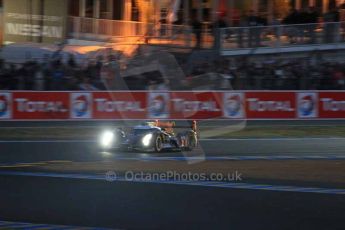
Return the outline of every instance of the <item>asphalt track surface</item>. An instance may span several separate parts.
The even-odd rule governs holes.
[[[8,221],[23,221],[33,223],[38,223],[80,226],[117,228],[126,229],[343,229],[343,215],[345,211],[345,197],[341,195],[325,195],[264,191],[236,190],[217,188],[201,189],[197,187],[192,187],[177,185],[141,184],[116,182],[75,180],[47,178],[0,176],[2,187],[0,191],[0,217]]]
[[[91,140],[79,141],[81,140],[60,140],[56,141],[52,140],[46,141],[9,141],[0,142],[1,147],[0,164],[13,163],[29,163],[43,161],[65,160],[81,162],[90,161],[115,160],[120,157],[133,158],[138,158],[147,156],[154,157],[196,157],[200,156],[210,157],[233,156],[283,156],[306,157],[323,156],[327,157],[340,156],[345,156],[345,138],[314,138],[306,139],[264,139],[260,140],[252,139],[245,140],[241,139],[227,140],[202,140],[200,150],[195,153],[166,152],[159,154],[135,153],[126,153],[114,151],[111,155],[105,155],[100,152],[97,141]]]
[[[215,187],[190,186],[182,184],[164,184],[98,180],[71,178],[56,178],[49,176],[35,176],[0,173],[0,220],[4,221],[34,223],[56,225],[96,227],[122,229],[308,229],[344,229],[345,195],[327,193],[321,194],[317,193],[225,188]],[[314,139],[307,139],[219,140],[205,140],[201,142],[202,151],[197,154],[203,154],[207,157],[232,156],[294,156],[298,157],[319,156],[329,157],[336,156],[345,157],[345,142],[343,138]],[[138,158],[148,155],[143,153],[116,153],[106,156],[99,151],[96,143],[91,140],[81,141],[66,140],[68,141],[0,142],[0,165],[29,162],[65,160],[81,162],[86,161],[109,161],[116,160],[120,157]],[[169,153],[149,155],[155,157],[186,157],[183,153]]]

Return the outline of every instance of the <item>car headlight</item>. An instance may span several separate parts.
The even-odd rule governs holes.
[[[143,145],[147,147],[148,146],[150,145],[152,137],[154,136],[150,133],[151,134],[147,134],[143,137],[142,141]]]
[[[107,148],[111,147],[112,142],[113,144],[114,138],[114,133],[110,131],[108,131],[104,132],[101,136],[100,141],[101,146]]]

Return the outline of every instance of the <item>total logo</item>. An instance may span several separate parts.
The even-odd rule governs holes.
[[[298,96],[298,117],[301,118],[316,118],[317,116],[317,94],[315,93],[299,93]]]
[[[0,93],[0,119],[7,119],[11,118],[11,114],[10,105],[11,95],[8,93]]]
[[[71,103],[72,107],[71,112],[71,118],[74,119],[87,119],[91,118],[92,112],[92,97],[90,93],[72,93],[71,96]]]
[[[68,109],[67,109],[62,101],[30,101],[29,99],[25,98],[16,98],[15,101],[17,105],[16,107],[16,111],[23,113],[34,113],[38,112],[43,113],[53,112],[58,113],[64,113],[68,112]]]
[[[243,100],[244,98],[243,93],[224,93],[224,117],[229,118],[244,118],[244,111]]]
[[[249,102],[249,109],[250,111],[261,112],[294,112],[295,110],[292,106],[292,105],[291,101],[263,101],[257,98],[250,98],[246,100]]]
[[[179,98],[177,99],[173,99],[171,100],[173,104],[174,111],[181,112],[190,112],[194,113],[201,112],[219,112],[220,110],[218,107],[217,102],[212,100],[206,101],[190,101]]]
[[[169,94],[167,93],[150,93],[148,103],[149,101],[149,110],[148,108],[150,118],[168,118],[169,116],[169,112],[168,108],[169,102]]]
[[[96,102],[96,110],[99,112],[109,112],[107,113],[116,112],[142,112],[146,110],[143,107],[142,109],[142,105],[140,101],[110,101],[104,98],[98,98],[93,100]]]
[[[343,100],[335,100],[331,98],[323,98],[319,100],[322,102],[322,107],[323,111],[329,111],[334,112],[345,111],[345,101]]]

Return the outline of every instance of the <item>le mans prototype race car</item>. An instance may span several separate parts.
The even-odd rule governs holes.
[[[172,150],[173,151],[191,151],[198,146],[198,134],[196,121],[193,121],[190,126],[176,126],[175,122],[164,122],[157,121],[153,122],[148,122],[134,127],[127,133],[120,128],[109,131],[104,131],[101,135],[99,141],[102,150],[109,151],[117,149],[125,151],[130,151],[159,152]],[[181,129],[188,129],[175,134],[173,130],[178,128]]]

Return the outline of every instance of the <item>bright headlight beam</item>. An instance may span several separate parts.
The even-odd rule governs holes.
[[[152,138],[153,136],[151,133],[146,135],[145,135],[142,140],[143,145],[145,146],[149,146]]]
[[[110,146],[114,140],[114,133],[110,131],[107,131],[103,133],[101,137],[100,142],[102,146],[108,148],[106,147],[110,147]]]

